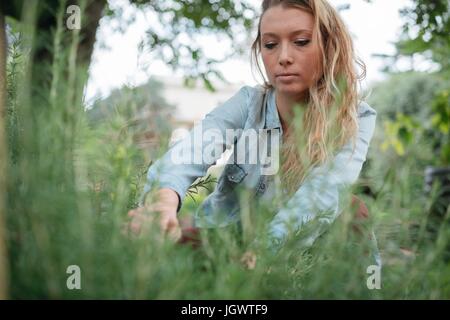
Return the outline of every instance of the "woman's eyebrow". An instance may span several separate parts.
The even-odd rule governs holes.
[[[302,33],[307,33],[311,34],[313,32],[310,30],[304,29],[300,29],[298,30],[293,31],[289,34],[292,35],[294,35]],[[277,37],[278,35],[275,33],[271,32],[267,32],[262,35],[264,36],[273,36]]]

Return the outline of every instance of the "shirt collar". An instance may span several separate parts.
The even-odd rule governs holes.
[[[279,128],[281,135],[283,132],[276,105],[275,96],[275,91],[273,87],[268,89],[267,88],[266,104],[267,108],[266,117],[266,128],[268,129],[272,129]]]

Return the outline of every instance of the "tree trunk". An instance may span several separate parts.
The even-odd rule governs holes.
[[[54,57],[51,48],[51,44],[53,33],[52,29],[56,27],[57,21],[56,13],[54,8],[58,8],[59,1],[53,1],[54,5],[49,12],[48,6],[39,7],[38,13],[40,14],[37,18],[37,29],[33,60],[32,64],[35,69],[32,73],[32,82],[31,87],[39,87],[39,95],[46,96],[45,94],[50,87],[51,71],[51,67]],[[106,4],[106,0],[86,0],[86,9],[82,13],[82,24],[80,32],[80,41],[77,48],[76,61],[77,66],[83,68],[87,74],[96,38],[96,32]],[[65,29],[62,39],[62,44],[69,46],[72,38],[71,34],[74,30]],[[69,0],[66,4],[66,8],[70,5],[78,5],[80,0]],[[64,15],[64,29],[66,24],[67,15]],[[82,87],[86,83],[80,83]]]
[[[6,172],[7,152],[5,132],[6,101],[6,63],[7,45],[5,19],[3,14],[0,12],[0,300],[8,298],[8,260],[6,242],[6,207],[5,203],[6,185]]]

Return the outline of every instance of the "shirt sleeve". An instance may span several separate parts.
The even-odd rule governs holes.
[[[197,178],[202,177],[206,174],[208,168],[217,161],[225,150],[232,142],[227,140],[226,133],[226,129],[233,129],[242,134],[242,129],[247,119],[250,96],[252,87],[244,86],[237,93],[222,104],[218,106],[205,116],[203,120],[196,124],[186,137],[177,142],[160,158],[155,161],[148,169],[146,182],[139,200],[139,205],[143,205],[147,194],[156,188],[169,188],[175,191],[179,197],[179,204],[177,212],[181,209],[181,204],[185,197],[188,189]]]
[[[277,213],[269,225],[269,247],[276,251],[280,248],[290,234],[295,234],[299,236],[298,240],[300,247],[309,247],[332,223],[341,212],[340,202],[344,199],[345,192],[358,178],[367,154],[370,142],[374,132],[376,120],[376,111],[363,102],[363,110],[359,112],[358,121],[359,126],[354,153],[352,140],[344,145],[328,165],[319,166],[312,169],[300,187],[287,203]]]

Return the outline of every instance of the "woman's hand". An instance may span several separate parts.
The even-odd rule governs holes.
[[[243,255],[240,260],[241,264],[247,269],[249,270],[253,270],[256,266],[257,257],[255,253],[253,251],[249,250],[243,254]]]
[[[177,211],[179,200],[177,193],[171,189],[163,188],[157,191],[155,201],[146,201],[144,206],[129,211],[128,216],[132,219],[129,223],[129,230],[135,234],[145,233],[150,225],[158,218],[160,227],[163,233],[168,235],[170,239],[177,241],[181,238],[181,231],[177,215]]]

